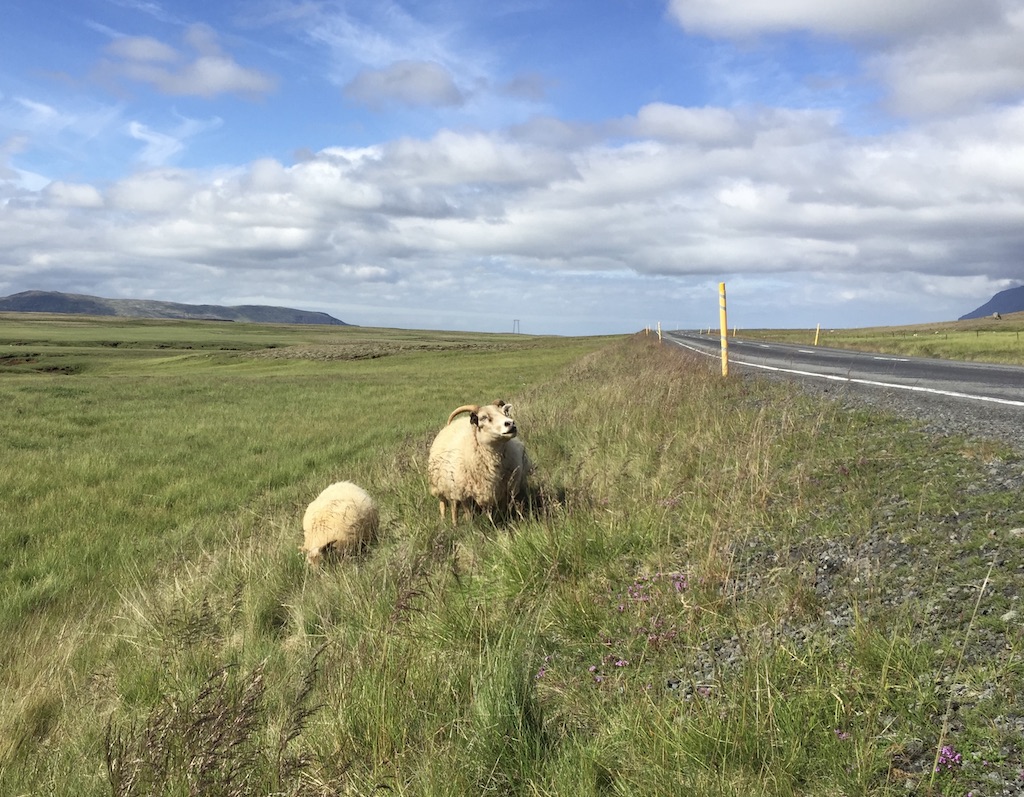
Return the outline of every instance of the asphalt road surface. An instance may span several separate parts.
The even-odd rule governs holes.
[[[729,369],[797,380],[809,389],[828,393],[832,397],[854,399],[885,407],[898,413],[925,419],[936,431],[1000,438],[1024,452],[1024,367],[909,357],[728,338]],[[672,344],[721,361],[720,336],[673,330],[662,335]]]

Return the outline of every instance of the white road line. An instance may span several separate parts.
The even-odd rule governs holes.
[[[820,378],[834,381],[897,389],[1000,404],[1011,406],[1024,407],[1024,401],[1007,399],[928,388],[917,386],[896,384],[863,379],[839,376],[771,366],[743,361],[730,358],[730,362],[740,365],[767,370],[804,376]],[[710,353],[699,348],[688,345],[680,341],[668,338],[674,343],[682,347],[703,355],[717,359],[719,355]]]

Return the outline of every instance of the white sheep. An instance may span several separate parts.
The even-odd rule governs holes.
[[[457,524],[459,504],[475,505],[490,516],[496,510],[503,512],[525,491],[526,478],[532,467],[523,444],[517,439],[518,429],[511,412],[512,406],[500,400],[488,405],[465,405],[451,412],[447,423],[436,436],[431,446],[428,459],[428,480],[430,493],[438,498],[441,517],[446,518],[446,503],[450,508],[452,523]],[[458,418],[463,413],[468,413],[468,418]]]
[[[354,553],[373,540],[377,535],[379,527],[379,513],[373,498],[363,489],[350,481],[340,481],[332,484],[323,490],[308,506],[303,518],[304,543],[301,549],[306,555],[309,565],[316,565],[324,551],[333,550],[342,554]]]

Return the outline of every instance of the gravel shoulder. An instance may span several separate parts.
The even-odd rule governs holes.
[[[968,399],[853,383],[838,383],[812,378],[791,378],[769,375],[770,379],[784,379],[798,384],[806,393],[841,403],[848,408],[869,408],[922,423],[921,430],[927,433],[946,436],[955,435],[972,438],[999,440],[1024,456],[1024,408],[1015,407]]]
[[[935,462],[907,462],[923,479],[955,478],[955,493],[963,504],[946,515],[915,518],[897,501],[878,508],[873,528],[853,530],[847,538],[809,538],[795,546],[780,546],[769,538],[748,541],[735,553],[743,589],[772,590],[773,574],[801,569],[821,609],[812,619],[777,629],[776,633],[789,645],[851,631],[865,605],[870,605],[882,624],[891,616],[909,620],[909,641],[935,658],[934,691],[948,707],[915,742],[896,746],[891,762],[900,782],[891,784],[908,794],[936,794],[928,788],[939,738],[965,755],[956,783],[972,795],[1024,795],[1024,681],[1020,661],[1024,640],[1024,484],[1024,409],[900,390],[771,375],[767,379],[795,381],[805,392],[853,411],[865,410],[908,420],[913,428],[934,439]],[[997,442],[983,461],[959,464],[960,448],[944,438]],[[739,643],[725,641],[726,654]],[[707,678],[707,673],[693,672],[692,679]]]

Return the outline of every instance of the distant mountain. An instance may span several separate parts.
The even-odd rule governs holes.
[[[998,292],[989,301],[970,313],[961,316],[959,320],[964,320],[987,317],[997,313],[1001,315],[1015,312],[1024,311],[1024,285]]]
[[[325,313],[262,305],[227,306],[209,305],[193,305],[151,300],[109,299],[86,295],[41,291],[27,291],[0,298],[0,312],[28,312],[148,318],[233,321],[258,323],[349,325]]]

